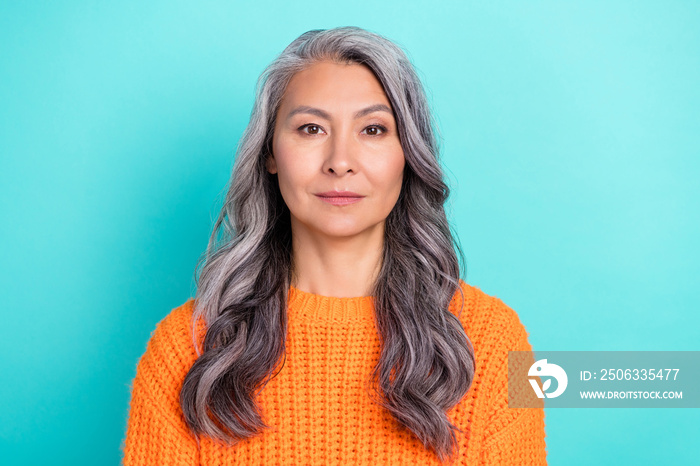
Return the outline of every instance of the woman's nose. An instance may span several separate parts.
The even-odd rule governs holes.
[[[341,175],[348,172],[356,172],[356,156],[359,149],[351,133],[346,131],[336,131],[329,139],[326,157],[324,164],[324,173],[333,173]]]

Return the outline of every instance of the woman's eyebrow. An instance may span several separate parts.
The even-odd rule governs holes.
[[[327,120],[331,120],[330,114],[323,110],[318,108],[307,106],[299,106],[295,108],[288,114],[287,119],[289,119],[293,116],[300,113],[305,113],[318,116]],[[393,112],[389,107],[384,104],[375,104],[358,111],[354,114],[354,118],[357,119],[374,112],[381,111],[389,113],[393,116]]]

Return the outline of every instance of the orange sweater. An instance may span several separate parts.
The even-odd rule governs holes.
[[[148,465],[341,465],[435,465],[440,464],[433,452],[428,450],[406,429],[402,429],[386,410],[370,401],[364,385],[379,358],[380,342],[373,319],[373,306],[371,297],[340,298],[320,296],[291,287],[289,291],[289,319],[286,362],[277,376],[269,381],[258,398],[265,422],[273,428],[233,446],[226,446],[203,436],[198,443],[185,424],[178,400],[180,387],[196,356],[190,335],[193,299],[172,310],[157,326],[139,363],[133,384],[127,430],[123,448],[125,466]],[[455,425],[464,431],[465,435],[459,434],[459,465],[546,465],[544,408],[507,408],[507,355],[509,350],[531,351],[527,333],[517,314],[498,298],[487,295],[479,289],[460,281],[466,300],[461,320],[474,346],[476,370],[474,381],[465,397],[447,414]],[[462,297],[457,291],[450,305],[450,311],[457,315]]]

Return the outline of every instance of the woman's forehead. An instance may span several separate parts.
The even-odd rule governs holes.
[[[296,73],[291,79],[287,86],[282,100],[290,101],[291,106],[303,105],[318,106],[311,102],[301,102],[300,100],[309,100],[318,99],[330,104],[369,98],[388,104],[388,100],[381,84],[374,74],[366,65],[356,64],[347,65],[330,62],[318,62]]]

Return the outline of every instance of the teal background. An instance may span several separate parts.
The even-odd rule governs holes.
[[[696,2],[582,1],[400,2],[220,2],[210,1],[0,2],[0,257],[3,304],[0,343],[2,358],[0,446],[2,464],[118,464],[126,423],[130,382],[156,322],[192,295],[194,266],[206,243],[233,160],[233,151],[250,115],[255,81],[265,66],[294,38],[309,29],[356,25],[383,34],[405,47],[423,77],[442,131],[445,164],[453,190],[450,211],[467,257],[467,281],[500,298],[520,314],[536,350],[699,350],[700,200],[700,4]],[[700,456],[697,438],[698,409],[549,409],[546,413],[548,460],[552,465],[691,463]]]

